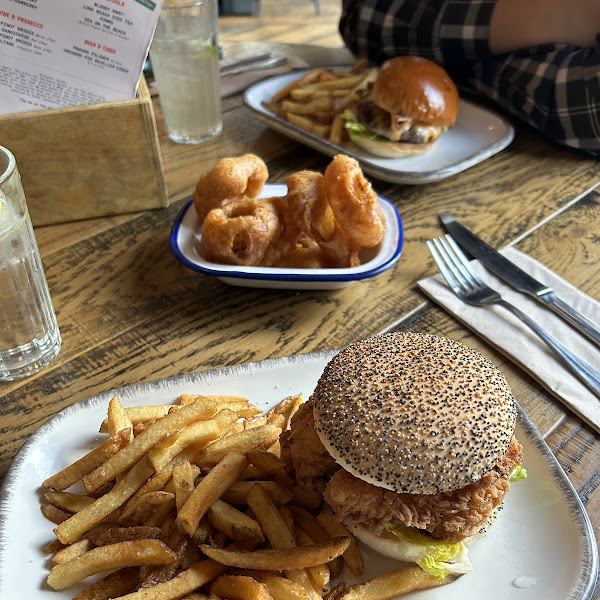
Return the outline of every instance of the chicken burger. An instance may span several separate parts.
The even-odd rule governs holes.
[[[440,578],[451,572],[463,573],[471,570],[466,544],[484,531],[500,508],[512,481],[523,476],[522,449],[514,434],[517,413],[514,400],[505,378],[487,358],[458,342],[436,336],[414,333],[390,333],[360,341],[339,352],[327,365],[311,397],[293,417],[288,435],[282,439],[282,452],[292,466],[298,485],[319,490],[338,518],[362,541],[381,553],[403,561],[414,562]]]
[[[442,67],[427,59],[411,56],[391,58],[380,67],[378,76],[371,88],[354,106],[343,113],[346,129],[352,141],[372,154],[388,158],[397,158],[419,154],[431,148],[443,130],[454,126],[457,118],[459,96],[454,82]]]

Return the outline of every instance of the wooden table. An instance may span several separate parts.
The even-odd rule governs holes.
[[[269,166],[271,182],[282,182],[293,169],[323,170],[330,159],[277,133],[250,116],[238,94],[223,102],[224,133],[216,140],[198,147],[177,145],[167,139],[159,103],[155,105],[171,206],[166,209],[40,228],[36,232],[63,338],[62,352],[49,368],[34,377],[0,385],[0,474],[3,478],[15,454],[31,433],[56,412],[77,401],[110,388],[214,367],[339,347],[369,335],[394,329],[430,332],[460,340],[484,353],[506,373],[515,395],[553,451],[585,505],[598,538],[600,534],[600,438],[535,381],[424,296],[415,283],[436,270],[424,242],[442,233],[437,214],[447,209],[496,247],[501,247],[518,238],[517,246],[593,297],[600,300],[600,195],[593,190],[600,180],[600,162],[554,145],[526,127],[518,127],[516,139],[506,150],[452,178],[426,185],[404,187],[373,179],[375,190],[395,202],[405,225],[405,247],[399,263],[388,272],[338,291],[278,291],[231,287],[213,278],[189,271],[175,260],[167,244],[171,225],[200,174],[220,158],[252,151],[263,157]],[[348,61],[346,51],[278,45],[276,50],[304,57],[311,65]]]

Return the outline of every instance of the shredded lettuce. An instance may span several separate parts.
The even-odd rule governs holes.
[[[452,543],[436,540],[431,537],[399,523],[385,525],[386,530],[399,538],[399,542],[406,547],[407,552],[423,570],[440,579],[445,577],[449,572],[464,573],[472,571],[472,566],[468,558],[468,550],[463,542]]]
[[[387,138],[377,134],[360,123],[356,121],[356,117],[353,112],[349,110],[345,110],[342,114],[342,118],[344,119],[344,126],[348,133],[351,140],[364,139],[371,139],[376,141],[387,142],[391,141]]]
[[[514,482],[518,481],[527,477],[527,473],[525,468],[521,465],[515,467],[509,478],[510,482]]]

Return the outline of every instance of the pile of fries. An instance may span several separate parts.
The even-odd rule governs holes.
[[[366,60],[362,59],[346,70],[335,70],[328,68],[317,68],[310,70],[298,79],[293,81],[273,95],[270,102],[263,102],[263,106],[275,114],[293,124],[315,135],[327,139],[338,146],[349,139],[344,126],[343,112],[354,104],[375,80],[378,74],[378,68],[369,68]]]
[[[346,566],[355,576],[363,575],[363,561],[356,540],[336,519],[319,494],[298,488],[287,472],[279,451],[279,438],[304,398],[290,395],[264,414],[242,396],[181,395],[173,405],[153,405],[124,408],[116,395],[109,403],[107,417],[99,429],[108,435],[106,440],[74,463],[44,481],[42,513],[55,524],[56,539],[47,545],[53,565],[47,583],[54,590],[64,590],[92,576],[103,575],[74,596],[74,600],[182,600],[320,600],[383,600],[411,590],[446,584],[452,579],[437,580],[417,567],[405,568],[348,588],[342,581],[332,588]]]

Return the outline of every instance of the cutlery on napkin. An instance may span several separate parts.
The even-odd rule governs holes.
[[[528,294],[538,301],[543,303],[572,324],[578,330],[600,346],[600,326],[590,321],[561,299],[552,288],[530,276],[508,260],[497,250],[484,241],[458,221],[450,213],[444,212],[440,214],[440,219],[455,241],[490,270],[519,291]]]
[[[600,432],[600,402],[594,394],[557,360],[552,351],[515,317],[498,307],[477,307],[466,304],[457,297],[447,285],[440,273],[417,282],[422,290],[471,329],[528,372],[542,385],[595,429]],[[600,368],[600,354],[596,346],[557,315],[528,296],[517,291],[491,273],[477,261],[473,261],[472,266],[485,282],[502,294],[504,298],[522,310],[539,323],[552,335],[583,360],[596,368]],[[536,260],[513,248],[505,248],[499,252],[526,272],[553,287],[560,296],[577,310],[593,321],[600,322],[600,303],[583,293]]]

